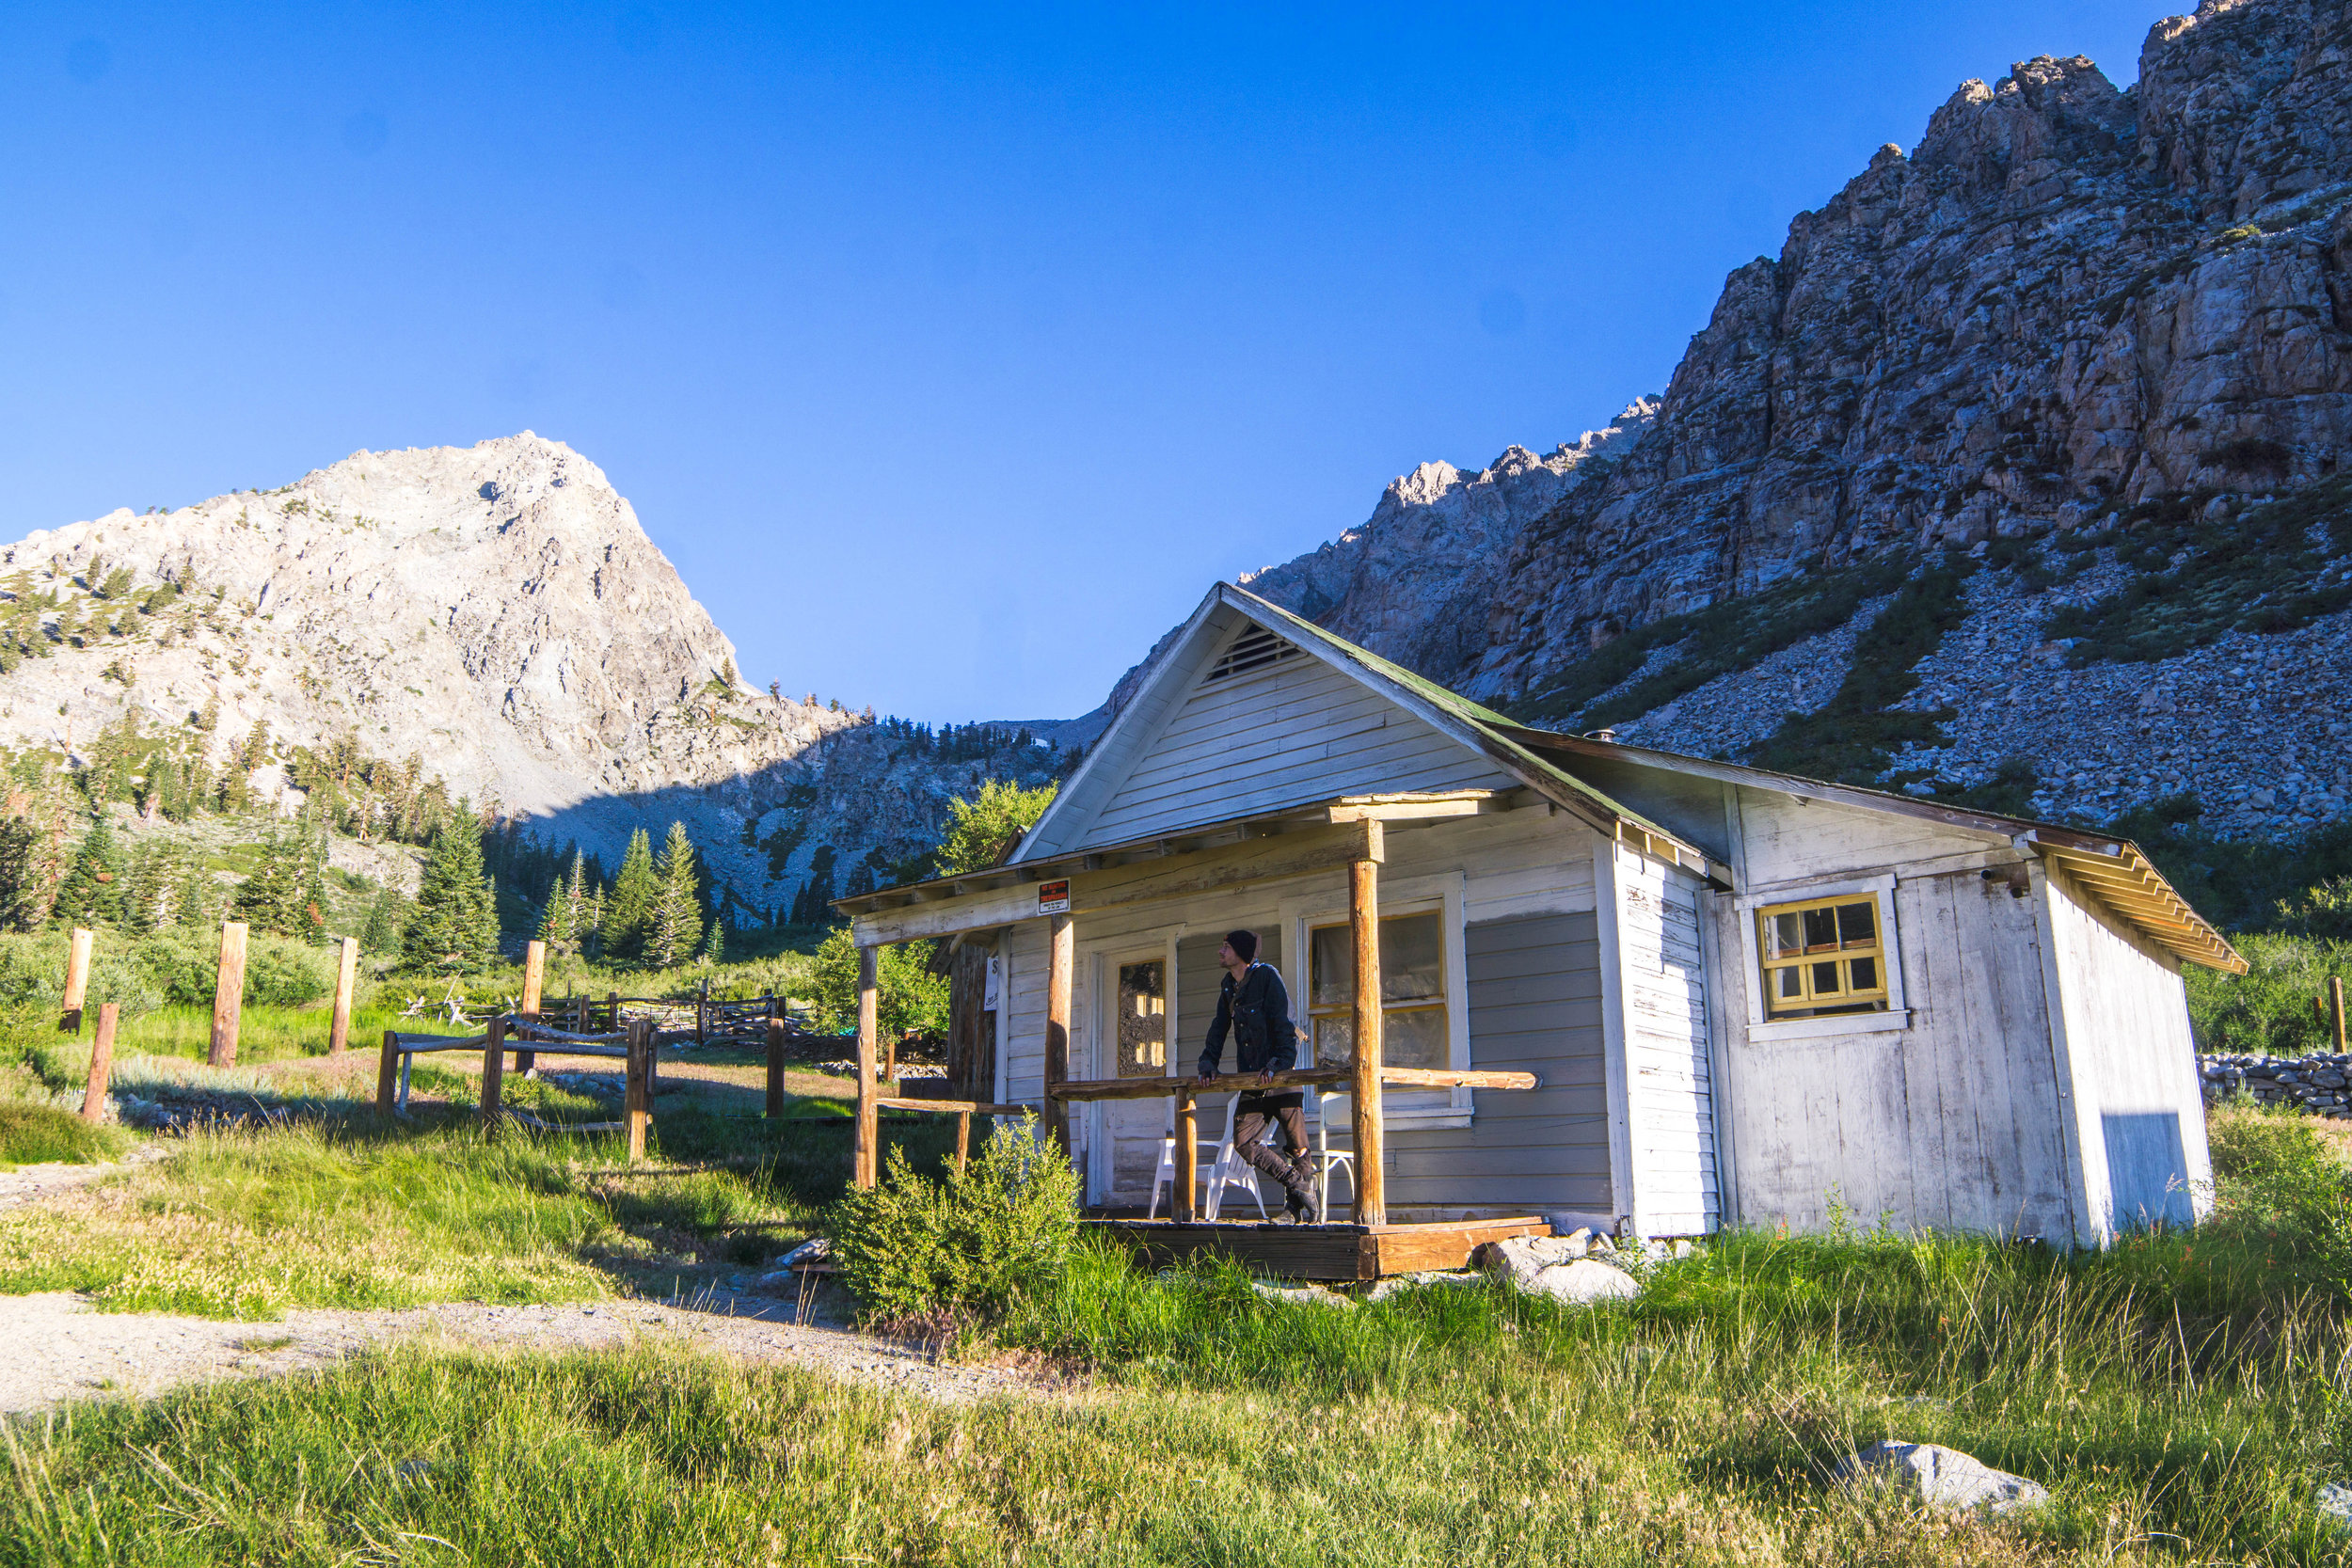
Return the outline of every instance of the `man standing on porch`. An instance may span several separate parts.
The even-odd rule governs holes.
[[[1284,983],[1274,966],[1254,962],[1259,940],[1248,928],[1229,932],[1219,951],[1219,960],[1227,972],[1198,1069],[1201,1081],[1216,1077],[1229,1030],[1235,1036],[1237,1071],[1257,1073],[1262,1086],[1277,1072],[1292,1069],[1296,1061],[1296,1033]],[[1234,1109],[1232,1143],[1243,1160],[1285,1187],[1286,1211],[1277,1223],[1316,1223],[1319,1215],[1312,1180],[1312,1161],[1303,1118],[1303,1094],[1295,1090],[1273,1094],[1243,1092]],[[1270,1122],[1279,1126],[1291,1154],[1288,1161],[1262,1140]]]

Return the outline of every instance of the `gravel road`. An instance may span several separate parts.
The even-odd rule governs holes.
[[[231,1323],[160,1314],[97,1312],[74,1293],[50,1292],[0,1298],[0,1339],[12,1353],[0,1360],[0,1413],[36,1412],[75,1399],[104,1396],[151,1397],[184,1384],[272,1375],[328,1366],[346,1355],[395,1340],[549,1351],[619,1346],[642,1337],[665,1338],[755,1363],[786,1363],[952,1404],[1000,1393],[1040,1394],[1057,1386],[1055,1380],[1025,1369],[942,1364],[908,1345],[827,1324],[832,1312],[813,1310],[810,1323],[796,1322],[795,1303],[749,1296],[719,1297],[689,1304],[614,1300],[592,1305],[504,1307],[468,1303],[398,1310],[293,1309],[278,1323]]]

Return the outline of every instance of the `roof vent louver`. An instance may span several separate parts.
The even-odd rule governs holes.
[[[1299,651],[1295,646],[1270,631],[1261,627],[1252,627],[1238,638],[1221,654],[1205,677],[1210,682],[1258,670],[1296,656]]]

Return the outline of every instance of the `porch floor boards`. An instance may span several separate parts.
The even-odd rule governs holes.
[[[1118,1240],[1155,1267],[1204,1253],[1220,1253],[1270,1275],[1312,1280],[1368,1282],[1389,1275],[1464,1268],[1477,1244],[1514,1237],[1550,1235],[1552,1227],[1538,1216],[1480,1220],[1395,1224],[1374,1227],[1347,1224],[1288,1226],[1227,1221],[1189,1223],[1125,1217],[1094,1217],[1080,1222]]]

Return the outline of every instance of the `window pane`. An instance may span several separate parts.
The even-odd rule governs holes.
[[[1167,1064],[1167,1020],[1163,960],[1120,965],[1118,974],[1118,994],[1115,1002],[1117,1028],[1115,1075],[1121,1077],[1164,1075]]]
[[[1778,997],[1782,1000],[1800,1000],[1804,995],[1802,966],[1789,966],[1773,972],[1777,984]]]
[[[1850,961],[1852,989],[1857,992],[1865,992],[1876,990],[1879,984],[1875,958],[1858,958]]]
[[[1354,980],[1352,934],[1349,927],[1343,925],[1314,929],[1311,936],[1311,1005],[1317,1007],[1347,1005],[1352,1001]]]
[[[1829,907],[1802,911],[1804,932],[1805,951],[1812,951],[1826,947],[1834,948],[1837,942],[1835,913]]]
[[[1839,906],[1836,911],[1840,937],[1844,944],[1850,946],[1867,944],[1875,941],[1875,904],[1873,900]]]
[[[1800,917],[1793,913],[1781,913],[1769,917],[1767,924],[1769,938],[1770,957],[1780,957],[1801,951],[1803,942]]]
[[[1811,964],[1811,993],[1818,998],[1842,994],[1843,990],[1839,975],[1840,965],[1833,961]]]
[[[1446,1011],[1442,1006],[1406,1011],[1384,1010],[1382,1058],[1385,1065],[1417,1068],[1443,1068],[1450,1065],[1446,1046]]]
[[[1440,915],[1434,911],[1422,914],[1383,918],[1380,923],[1381,987],[1383,1001],[1401,1001],[1436,997],[1444,993]]]
[[[1312,1065],[1322,1067],[1348,1067],[1353,1061],[1352,1018],[1346,1015],[1314,1019],[1312,1039]]]

